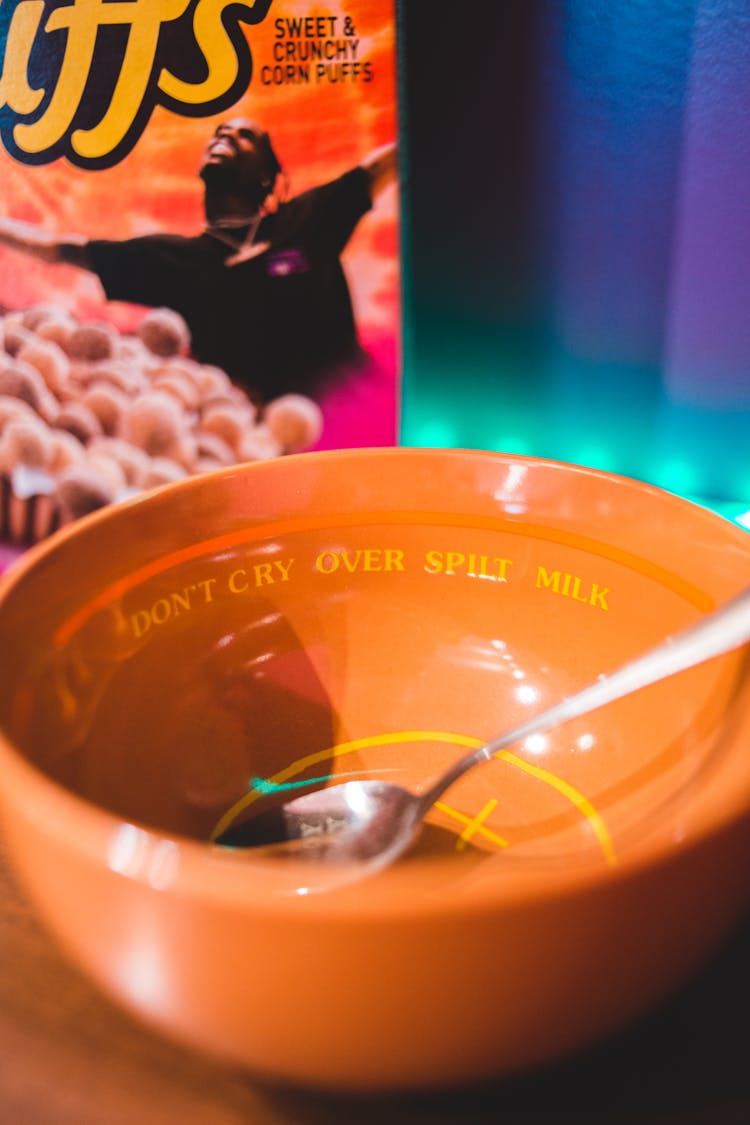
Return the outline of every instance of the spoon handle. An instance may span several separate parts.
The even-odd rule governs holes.
[[[420,797],[420,813],[424,814],[456,780],[473,767],[489,759],[497,752],[534,734],[595,710],[606,704],[740,646],[750,639],[750,586],[717,610],[607,675],[603,675],[588,686],[495,738],[461,758]]]

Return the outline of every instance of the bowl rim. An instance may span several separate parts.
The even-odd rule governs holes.
[[[194,474],[180,480],[167,482],[128,496],[64,524],[44,539],[28,546],[0,576],[0,600],[4,597],[6,584],[16,584],[24,574],[71,539],[114,519],[121,513],[142,509],[174,495],[184,495],[201,490],[208,483],[241,478],[253,473],[286,472],[300,464],[343,463],[386,459],[424,462],[425,458],[469,462],[504,463],[553,471],[613,484],[638,496],[668,502],[675,510],[703,520],[712,527],[720,526],[743,544],[750,531],[727,517],[703,504],[657,485],[622,473],[546,457],[467,447],[455,448],[398,445],[393,446],[361,447],[306,451],[258,461],[241,463]]]

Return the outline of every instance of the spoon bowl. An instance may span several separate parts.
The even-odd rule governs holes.
[[[214,841],[225,846],[263,848],[265,853],[319,862],[331,862],[362,865],[360,874],[371,873],[398,858],[411,844],[419,831],[426,810],[418,797],[398,785],[381,781],[349,781],[301,796],[266,813],[262,812],[243,822],[235,834],[230,826]]]

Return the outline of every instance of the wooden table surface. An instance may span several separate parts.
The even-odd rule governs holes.
[[[263,1087],[247,1076],[197,1056],[147,1031],[113,1006],[64,960],[25,902],[9,872],[4,852],[0,849],[0,1123],[24,1125],[310,1125],[341,1122],[350,1125],[544,1125],[632,1125],[750,1125],[750,1031],[750,922],[738,932],[706,970],[668,1004],[615,1040],[561,1066],[491,1088],[427,1096],[359,1098]]]

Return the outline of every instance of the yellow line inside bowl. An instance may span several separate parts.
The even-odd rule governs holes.
[[[413,730],[381,734],[347,741],[298,759],[268,779],[271,784],[280,786],[311,767],[362,749],[403,743],[442,742],[469,749],[476,749],[483,745],[483,740],[474,737],[451,732]],[[554,789],[575,807],[588,824],[608,864],[617,864],[616,850],[604,820],[591,801],[572,785],[549,770],[527,761],[508,750],[499,752],[493,756]],[[486,806],[473,818],[441,802],[438,807],[445,813],[465,826],[458,842],[467,835],[478,834],[499,847],[508,846],[508,842],[487,828],[483,822],[493,809]],[[237,816],[262,796],[261,789],[250,789],[221,818],[211,834],[211,841],[218,839],[231,825]]]

